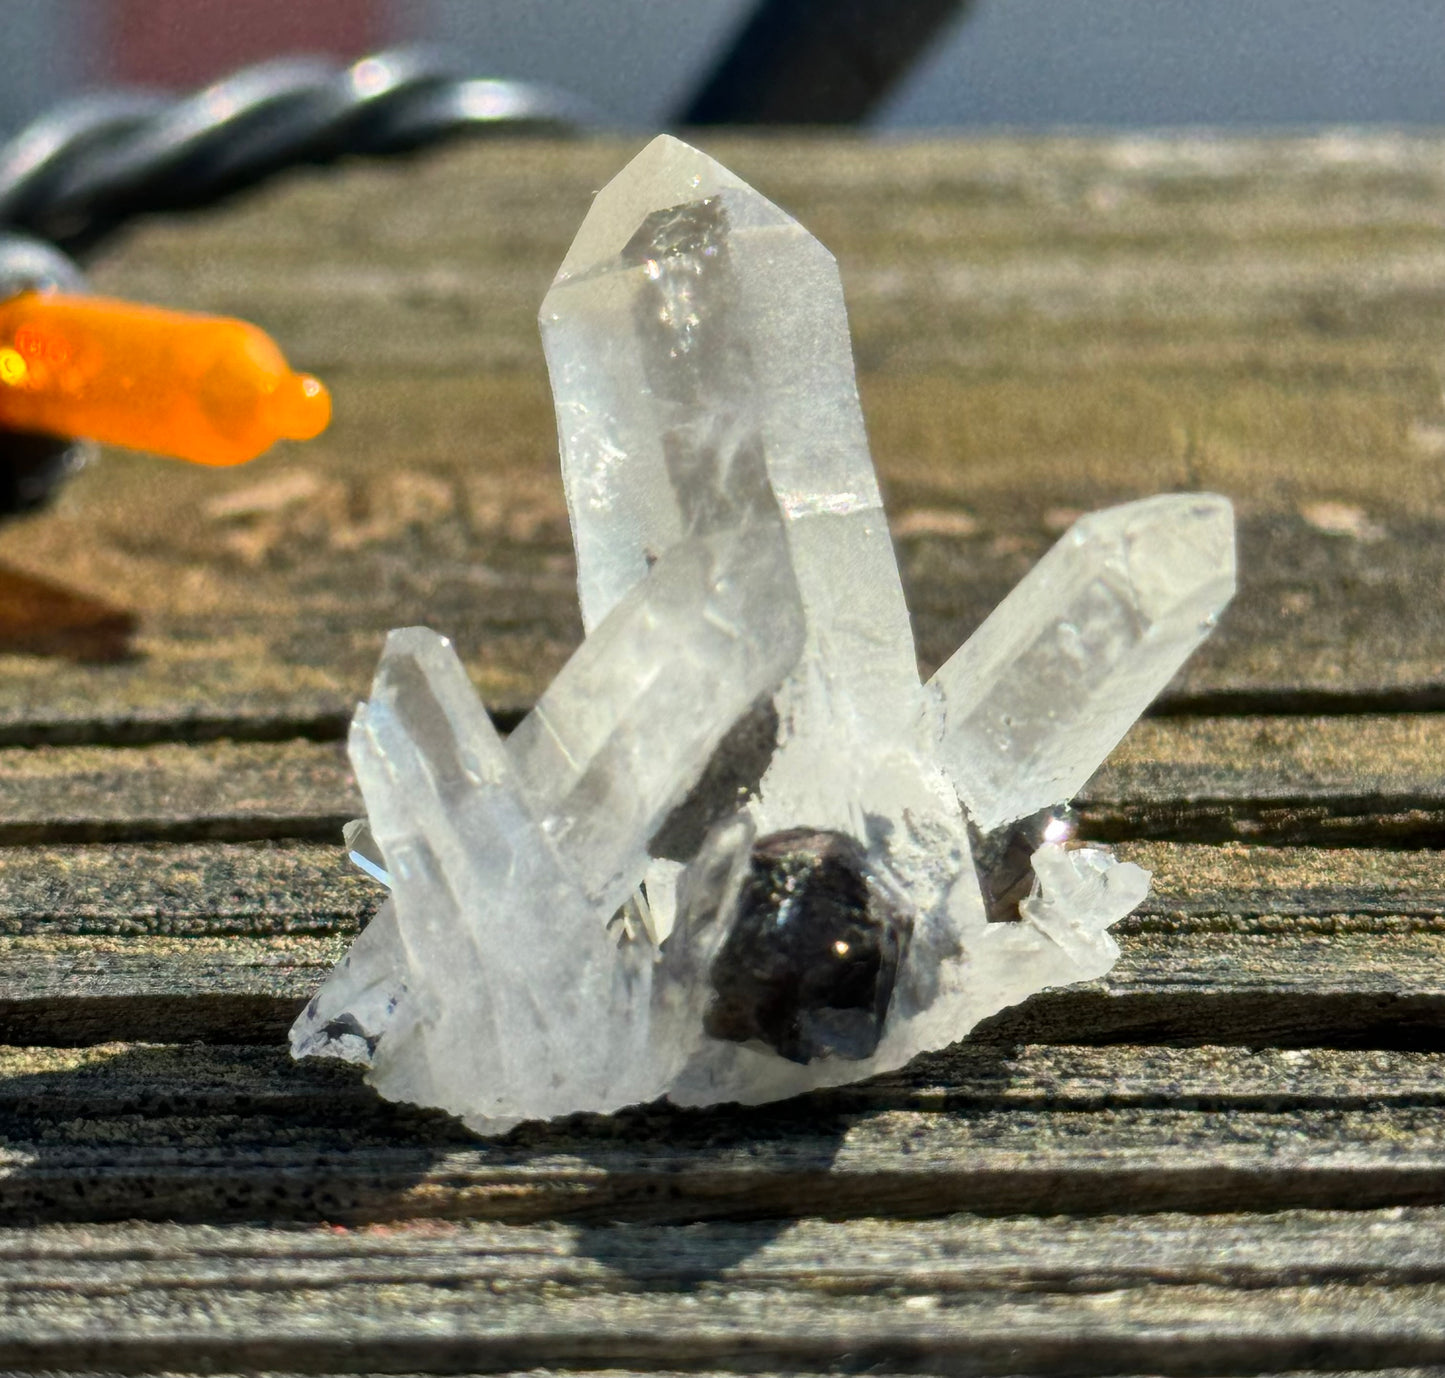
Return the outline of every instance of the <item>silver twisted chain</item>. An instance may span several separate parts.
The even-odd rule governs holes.
[[[345,68],[316,59],[279,59],[240,70],[207,88],[179,99],[144,93],[109,93],[80,99],[38,120],[0,149],[0,230],[37,236],[73,254],[84,253],[135,216],[208,204],[291,165],[329,162],[344,156],[400,153],[459,134],[487,130],[568,130],[596,121],[594,112],[567,94],[532,83],[459,77],[443,60],[420,50],[398,49],[369,56]]]

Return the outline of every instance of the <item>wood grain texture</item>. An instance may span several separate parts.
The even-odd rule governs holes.
[[[1145,1040],[1254,1046],[1437,1047],[1445,1042],[1445,921],[1440,914],[1445,871],[1434,852],[1317,851],[1134,843],[1119,850],[1155,873],[1156,891],[1139,911],[1117,927],[1122,959],[1105,980],[1044,993],[990,1021],[983,1036],[1010,1042],[1112,1043]],[[348,866],[338,848],[290,844],[155,844],[110,848],[60,847],[0,854],[0,1041],[70,1045],[109,1039],[276,1043],[380,898],[380,889]]]
[[[1084,835],[1105,841],[1147,836],[1184,841],[1242,840],[1289,844],[1434,846],[1445,836],[1445,714],[1319,716],[1167,717],[1140,721],[1079,796]],[[307,741],[255,742],[227,739],[188,744],[162,743],[125,748],[44,746],[0,749],[0,844],[339,838],[342,824],[363,810],[340,743]]]
[[[1065,1359],[1075,1372],[1216,1373],[1266,1356],[1279,1366],[1317,1361],[1321,1344],[1342,1364],[1385,1355],[1405,1362],[1438,1360],[1445,1351],[1433,1311],[1442,1291],[1441,1217],[1436,1209],[1381,1213],[1290,1212],[1269,1225],[1238,1213],[1199,1219],[998,1222],[966,1217],[934,1222],[667,1227],[498,1227],[435,1222],[416,1229],[274,1231],[163,1227],[0,1235],[0,1290],[13,1320],[0,1354],[9,1363],[77,1365],[101,1360],[122,1368],[343,1370],[361,1355],[383,1364],[410,1356],[437,1372],[520,1366],[726,1366],[729,1371],[830,1370],[991,1374],[1046,1370]],[[56,1311],[60,1291],[85,1298],[89,1311]],[[1283,1267],[1266,1249],[1288,1240],[1292,1265]]]
[[[581,637],[536,308],[590,197],[638,142],[488,143],[397,163],[294,176],[220,211],[142,226],[94,269],[103,290],[254,318],[334,388],[337,422],[324,438],[225,473],[108,452],[43,512],[0,535],[0,1366],[8,1372],[325,1372],[1171,1374],[1445,1372],[1445,604],[1445,411],[1439,383],[1445,138],[1337,135],[1286,140],[1064,139],[872,144],[830,139],[717,140],[714,149],[836,251],[852,316],[861,391],[925,671],[947,656],[1082,510],[1174,488],[1224,491],[1240,510],[1241,593],[1217,632],[1083,792],[1082,828],[1155,873],[1151,898],[1116,930],[1123,955],[1106,980],[1043,994],[892,1076],[766,1108],[639,1108],[476,1139],[442,1114],[382,1102],[350,1067],[290,1061],[284,1030],[380,896],[341,856],[339,826],[360,810],[342,741],[389,627],[424,622],[452,635],[501,727],[513,726]]]
[[[976,1043],[879,1084],[752,1110],[651,1108],[520,1128],[501,1141],[478,1142],[443,1115],[384,1104],[347,1067],[291,1067],[280,1050],[117,1045],[6,1054],[9,1087],[1,1103],[0,1206],[11,1221],[118,1220],[399,1222],[418,1218],[678,1222],[718,1218],[925,1217],[959,1211],[1005,1216],[1136,1212],[1143,1200],[1155,1211],[1266,1211],[1297,1207],[1344,1209],[1445,1203],[1440,1077],[1433,1054],[1229,1049],[1126,1050],[1018,1048]]]
[[[1199,145],[1129,140],[862,145],[719,142],[715,150],[807,223],[837,253],[852,313],[864,403],[927,666],[946,656],[1079,510],[1172,488],[1217,488],[1241,507],[1243,591],[1222,629],[1174,689],[1191,709],[1440,708],[1445,702],[1441,513],[1445,412],[1440,400],[1437,317],[1445,286],[1435,207],[1445,187],[1440,143],[1427,139],[1231,141],[1218,156]],[[566,146],[490,144],[335,176],[295,177],[220,214],[143,226],[96,268],[99,286],[169,304],[250,314],[335,385],[337,421],[329,435],[230,473],[202,472],[112,453],[68,488],[58,508],[5,532],[4,562],[113,604],[118,590],[139,620],[131,658],[100,668],[52,657],[0,656],[2,740],[100,742],[194,735],[336,734],[367,683],[386,628],[423,620],[455,637],[492,707],[505,716],[525,710],[579,637],[551,413],[534,317],[589,196],[637,145],[607,141]]]

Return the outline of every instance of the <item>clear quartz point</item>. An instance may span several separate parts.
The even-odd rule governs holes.
[[[422,628],[392,633],[350,747],[368,813],[345,836],[356,864],[391,886],[390,897],[296,1023],[292,1050],[360,1061],[384,1096],[445,1107],[486,1132],[526,1119],[652,1100],[760,1102],[894,1068],[1045,986],[1102,976],[1118,954],[1107,930],[1146,894],[1147,873],[1046,830],[1030,858],[1020,820],[1064,804],[1203,637],[1233,588],[1233,526],[1227,501],[1203,495],[1155,499],[1083,518],[928,686],[920,684],[908,615],[862,425],[839,275],[830,254],[790,217],[706,156],[667,136],[654,141],[598,195],[541,309],[587,640],[508,740],[498,737],[447,642]],[[1009,922],[988,921],[969,834],[1008,857]],[[737,1002],[790,988],[788,962],[837,963],[795,972],[812,998],[801,1040],[775,1006],[751,1012]],[[723,972],[740,960],[774,965]]]
[[[1073,796],[1210,631],[1235,589],[1233,514],[1226,498],[1182,493],[1151,498],[1088,515],[1078,520],[932,679],[932,714],[938,752],[978,828],[984,832]]]
[[[785,694],[789,734],[809,743],[792,764],[774,766],[773,789],[822,808],[837,803],[821,779],[809,786],[829,745],[862,732],[897,741],[917,705],[918,681],[913,637],[859,405],[841,283],[833,256],[802,226],[713,160],[671,137],[656,139],[599,194],[543,303],[540,322],[553,387],[584,623],[591,628],[662,550],[687,536],[698,518],[681,509],[669,476],[680,466],[701,463],[722,468],[761,462],[785,520],[788,545],[807,621],[807,646]]]

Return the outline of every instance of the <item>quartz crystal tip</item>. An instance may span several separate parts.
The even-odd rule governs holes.
[[[1208,634],[1235,591],[1234,518],[1229,499],[1209,493],[1153,497],[1084,516],[1060,539],[930,682],[938,751],[977,828],[984,833],[1072,798]]]

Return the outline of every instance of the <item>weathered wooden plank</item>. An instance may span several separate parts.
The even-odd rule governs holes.
[[[1382,1213],[1287,1213],[1268,1222],[1236,1215],[1199,1219],[999,1221],[967,1217],[900,1225],[892,1222],[713,1224],[703,1227],[504,1227],[436,1222],[421,1230],[275,1230],[178,1227],[53,1229],[0,1234],[1,1355],[48,1367],[102,1357],[109,1367],[211,1368],[217,1363],[341,1368],[363,1343],[372,1362],[404,1345],[431,1370],[485,1363],[647,1362],[638,1331],[673,1342],[666,1364],[725,1364],[757,1372],[761,1360],[810,1369],[858,1362],[860,1350],[894,1371],[1003,1372],[1056,1371],[1065,1323],[1077,1325],[1068,1371],[1111,1372],[1139,1363],[1165,1373],[1195,1372],[1316,1288],[1343,1310],[1327,1339],[1363,1357],[1431,1358],[1438,1335],[1413,1303],[1432,1303],[1445,1269],[1438,1210]],[[1316,1302],[1273,1337],[1274,1361],[1309,1361],[1302,1321],[1320,1317]],[[668,1319],[647,1313],[647,1297],[682,1284]],[[1008,1367],[997,1338],[1005,1321],[1016,1326]],[[580,1315],[596,1327],[586,1353],[578,1353]],[[84,1307],[56,1310],[57,1293],[83,1300]],[[853,1325],[834,1329],[849,1307],[857,1307]]]
[[[45,937],[92,935],[212,936],[352,933],[375,912],[380,892],[376,883],[347,862],[339,839],[325,843],[224,843],[77,845],[46,847],[0,848],[0,934]]]
[[[723,152],[837,249],[857,329],[860,380],[926,666],[948,654],[1078,510],[1173,487],[1221,488],[1241,504],[1241,595],[1216,636],[1086,792],[1084,828],[1157,872],[1153,897],[1118,929],[1124,955],[1109,981],[1043,996],[896,1076],[758,1111],[647,1108],[476,1141],[442,1115],[382,1104],[347,1067],[291,1063],[279,1041],[299,1003],[378,899],[332,841],[357,804],[339,742],[389,626],[422,620],[451,633],[504,726],[525,710],[577,640],[572,571],[533,313],[590,193],[624,158],[620,144],[497,146],[279,187],[217,217],[145,228],[98,271],[104,288],[256,317],[335,386],[338,425],[324,441],[234,473],[203,473],[112,454],[73,484],[50,514],[6,528],[0,629],[0,870],[0,1037],[33,1046],[0,1049],[0,1221],[44,1226],[0,1235],[0,1367],[37,1369],[618,1369],[1205,1373],[1443,1364],[1445,897],[1440,729],[1445,712],[1445,420],[1438,380],[1442,139],[1160,143],[1140,140],[897,146],[737,142]],[[291,1227],[273,1232],[96,1222],[261,1220]],[[33,641],[60,607],[63,636]]]
[[[557,480],[545,529],[526,543],[489,539],[489,527],[468,513],[457,478],[404,475],[438,492],[426,522],[379,518],[359,547],[332,548],[326,516],[311,509],[335,490],[306,470],[270,485],[288,498],[255,537],[280,572],[237,568],[229,537],[252,539],[239,521],[221,523],[204,549],[152,560],[149,571],[125,571],[126,588],[166,578],[166,601],[134,643],[141,656],[100,669],[61,658],[0,657],[0,743],[124,742],[233,736],[341,736],[351,707],[365,693],[386,630],[422,622],[450,634],[466,656],[489,706],[507,723],[526,710],[581,637]],[[1445,531],[1429,520],[1413,520],[1388,539],[1365,541],[1319,530],[1297,515],[1246,520],[1241,537],[1241,593],[1220,629],[1159,703],[1169,712],[1301,712],[1439,709],[1445,704],[1445,646],[1434,623],[1435,593],[1445,578]],[[1060,522],[1047,492],[1020,492],[1010,517],[984,523],[945,494],[918,497],[896,510],[899,550],[925,674],[948,657],[1047,548]],[[173,600],[177,557],[187,561],[185,588],[203,579],[212,608],[204,616]],[[95,629],[85,626],[76,656],[81,659]],[[381,494],[365,500],[388,508],[398,499]],[[535,512],[508,521],[541,521]],[[263,505],[267,484],[253,488]]]
[[[1236,932],[1262,932],[1284,929],[1294,932],[1403,931],[1413,924],[1433,929],[1445,913],[1445,865],[1437,852],[1364,849],[1269,848],[1232,843],[1213,846],[1136,841],[1119,846],[1118,853],[1152,871],[1151,892],[1142,906],[1115,931],[1151,932],[1224,930]]]
[[[357,1224],[426,1218],[678,1221],[742,1216],[930,1216],[964,1209],[988,1214],[1343,1209],[1445,1203],[1445,1128],[1437,1067],[1422,1054],[1263,1054],[1216,1048],[1152,1051],[960,1049],[941,1078],[924,1074],[911,1086],[822,1094],[774,1107],[685,1111],[660,1107],[519,1130],[501,1142],[478,1142],[442,1115],[383,1104],[346,1068],[289,1067],[281,1052],[114,1046],[70,1054],[10,1053],[0,1110],[0,1214],[13,1223],[67,1220],[327,1220]],[[1400,1089],[1393,1099],[1376,1091],[1393,1073]]]
[[[836,248],[855,318],[861,383],[928,664],[944,656],[1049,541],[1069,512],[1173,487],[1215,487],[1236,496],[1245,515],[1242,595],[1218,637],[1178,683],[1176,703],[1192,708],[1439,707],[1445,702],[1440,506],[1445,491],[1435,325],[1445,272],[1436,237],[1441,142],[1427,138],[1377,144],[1308,139],[1234,143],[1218,158],[1176,141],[1004,141],[890,146],[887,159],[846,143],[725,143],[724,153]],[[6,740],[105,741],[227,733],[335,732],[367,683],[386,627],[426,619],[456,636],[492,705],[505,715],[524,710],[576,640],[563,507],[534,317],[542,293],[591,193],[635,144],[472,148],[332,179],[296,179],[213,218],[143,227],[98,270],[105,289],[255,316],[336,384],[337,424],[328,438],[231,474],[199,473],[114,454],[77,481],[54,512],[6,530],[6,560],[17,568],[139,615],[134,657],[96,671],[37,656],[0,656],[0,730]]]
[[[1151,836],[1182,840],[1242,839],[1265,842],[1420,846],[1437,844],[1445,833],[1445,715],[1415,714],[1338,717],[1158,718],[1139,722],[1079,798],[1085,834],[1105,841]],[[297,741],[169,743],[118,749],[91,747],[0,748],[0,845],[77,842],[117,842],[337,837],[342,823],[362,810],[340,743]]]
[[[1155,893],[1117,929],[1122,958],[1106,980],[1043,994],[990,1020],[982,1036],[1008,1042],[1111,1042],[1132,1039],[1289,1046],[1438,1047],[1445,1036],[1445,875],[1437,854],[1364,850],[1329,852],[1135,843],[1119,851],[1155,872]],[[72,1045],[113,1039],[278,1042],[346,943],[379,903],[380,889],[348,866],[338,846],[209,843],[181,845],[0,850],[0,1041]]]
[[[82,1043],[110,1038],[278,1041],[331,966],[345,950],[346,938],[283,937],[279,938],[69,938],[25,937],[0,939],[5,975],[0,978],[0,1031],[26,1039]]]
[[[1403,932],[1121,935],[1122,958],[1106,979],[1041,994],[987,1021],[982,1036],[1012,1040],[1110,1042],[1123,1040],[1336,1046],[1439,1047],[1445,1039],[1445,931],[1418,931]],[[258,938],[0,937],[0,1039],[69,1045],[111,1039],[278,1042],[346,946],[346,935]]]
[[[771,1288],[804,1296],[892,1290],[900,1294],[1134,1289],[1165,1283],[1261,1288],[1314,1281],[1405,1285],[1445,1279],[1445,1213],[1429,1207],[1358,1213],[1290,1211],[1270,1220],[1239,1214],[1085,1218],[998,1218],[963,1215],[912,1221],[717,1222],[705,1229],[631,1224],[588,1229],[566,1224],[514,1225],[438,1220],[412,1229],[219,1227],[155,1224],[134,1232],[117,1225],[0,1230],[0,1295],[65,1288],[86,1291],[197,1288],[225,1296],[234,1291],[376,1280],[404,1285],[511,1280],[519,1293],[550,1283],[624,1293],[654,1281]]]
[[[1445,1074],[1435,1053],[1367,1050],[1144,1046],[1003,1045],[972,1039],[918,1059],[896,1072],[806,1098],[825,1110],[1008,1110],[1104,1112],[1121,1109],[1236,1111],[1420,1109],[1445,1105]],[[293,1061],[284,1048],[242,1045],[113,1043],[76,1047],[0,1046],[0,1111],[10,1124],[113,1120],[125,1113],[180,1118],[228,1113],[298,1115],[304,1120],[376,1123],[407,1113],[378,1100],[351,1067],[326,1060]],[[447,1138],[445,1117],[423,1115],[433,1126],[423,1137]],[[768,1119],[774,1111],[743,1112]],[[334,1101],[318,1120],[315,1111]]]
[[[489,1287],[427,1294],[428,1310],[416,1313],[417,1297],[380,1295],[368,1309],[360,1286],[335,1299],[355,1312],[348,1330],[290,1307],[310,1299],[307,1289],[283,1298],[239,1294],[224,1331],[195,1316],[199,1301],[170,1294],[154,1298],[150,1324],[139,1332],[119,1326],[125,1303],[97,1297],[91,1323],[60,1333],[18,1315],[15,1338],[0,1346],[0,1358],[28,1368],[93,1364],[124,1372],[238,1364],[250,1371],[271,1371],[288,1364],[313,1372],[344,1371],[359,1358],[380,1371],[494,1372],[540,1362],[574,1372],[580,1367],[708,1365],[746,1374],[783,1366],[789,1371],[887,1370],[917,1373],[973,1374],[1154,1372],[1173,1375],[1257,1371],[1260,1363],[1284,1368],[1330,1355],[1349,1365],[1430,1363],[1445,1357],[1438,1310],[1445,1301],[1445,1288],[1287,1288],[1253,1293],[1206,1287],[1166,1289],[1150,1294],[1060,1294],[999,1302],[994,1296],[939,1298],[918,1306],[914,1297],[814,1298],[782,1314],[758,1315],[770,1299],[742,1294],[716,1300],[692,1296],[575,1297],[495,1305]]]
[[[708,146],[802,218],[839,254],[866,371],[980,373],[1002,356],[1011,374],[1064,368],[1083,374],[1123,351],[1158,366],[1187,359],[1193,370],[1242,362],[1207,350],[1216,341],[1253,345],[1253,359],[1285,362],[1309,356],[1379,363],[1434,338],[1433,301],[1442,270],[1433,216],[1441,192],[1438,137],[1369,145],[1363,140],[1343,159],[1334,139],[1234,140],[1218,159],[1178,140],[983,140],[893,144],[886,155],[850,141],[709,139]],[[316,362],[388,373],[504,371],[539,358],[534,321],[539,300],[593,193],[642,141],[465,149],[404,165],[352,170],[345,179],[299,179],[234,206],[208,225],[193,218],[147,227],[97,267],[106,288],[240,309],[249,303]],[[1278,328],[1263,340],[1252,333],[1263,317]]]
[[[1278,844],[1438,846],[1445,840],[1445,814],[1440,805],[1445,778],[1445,718],[1424,714],[1353,717],[1147,719],[1138,723],[1079,797],[1087,833],[1105,840],[1152,835],[1181,840],[1259,840]]]
[[[38,747],[0,750],[0,845],[42,842],[164,841],[169,839],[338,838],[343,823],[361,810],[361,801],[350,776],[342,744],[335,742],[235,743],[220,741],[194,745],[164,744],[124,749]]]
[[[0,935],[37,937],[147,935],[171,937],[350,933],[374,912],[381,891],[346,860],[339,842],[290,842],[74,845],[0,848]],[[1151,893],[1137,911],[1114,930],[1120,934],[1404,933],[1445,928],[1445,864],[1435,852],[1420,850],[1277,848],[1230,844],[1214,846],[1136,841],[1116,846],[1117,854],[1152,871]]]

